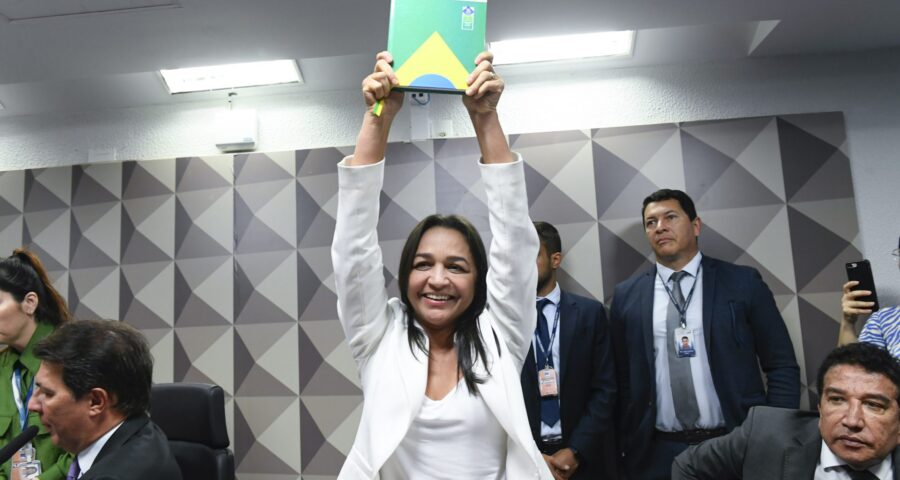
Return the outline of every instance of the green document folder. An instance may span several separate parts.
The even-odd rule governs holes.
[[[461,93],[467,88],[466,80],[476,66],[474,62],[477,55],[485,49],[486,0],[392,0],[388,41],[388,51],[393,55],[394,61],[393,67],[398,77],[400,90],[434,92]]]

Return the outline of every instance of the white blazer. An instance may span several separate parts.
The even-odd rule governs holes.
[[[422,406],[427,382],[427,355],[411,350],[407,335],[407,314],[400,298],[388,298],[384,284],[382,255],[377,236],[379,201],[384,172],[384,161],[369,166],[349,167],[339,163],[339,200],[336,229],[332,247],[339,316],[360,375],[364,398],[362,417],[354,443],[338,478],[342,480],[377,479],[381,468],[399,445]],[[513,163],[480,165],[490,212],[489,222],[493,238],[489,254],[487,306],[478,322],[490,368],[490,377],[480,361],[475,363],[474,372],[487,381],[478,385],[479,394],[507,434],[506,476],[510,480],[536,478],[552,480],[552,476],[532,438],[522,395],[520,373],[536,324],[535,293],[537,280],[536,259],[540,244],[528,213],[523,164],[519,155]]]

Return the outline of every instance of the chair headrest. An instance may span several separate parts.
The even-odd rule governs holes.
[[[151,392],[151,418],[166,434],[169,440],[200,443],[215,449],[227,448],[230,444],[226,428],[224,409],[224,393],[221,387],[215,385],[192,383],[153,384]]]

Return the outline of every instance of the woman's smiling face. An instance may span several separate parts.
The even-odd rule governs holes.
[[[434,227],[429,229],[422,235],[414,257],[407,287],[407,297],[415,313],[415,317],[427,331],[437,331],[454,328],[457,321],[472,303],[475,291],[476,279],[476,267],[469,247],[463,235],[454,229],[442,227]]]

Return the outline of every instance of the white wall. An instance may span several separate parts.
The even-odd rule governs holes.
[[[507,133],[561,130],[841,110],[845,116],[861,232],[858,244],[871,261],[884,304],[900,304],[900,272],[887,253],[896,247],[900,229],[900,204],[897,193],[900,180],[900,50],[864,54],[760,59],[728,63],[567,72],[563,67],[547,66],[537,75],[510,74],[500,111]],[[215,154],[211,119],[221,104],[199,103],[59,115],[0,118],[0,170],[87,163],[89,149],[116,148],[119,160]],[[259,116],[259,151],[273,151],[353,144],[361,116],[361,100],[356,90],[247,98],[242,106],[257,109]],[[429,108],[432,119],[452,119],[452,137],[473,134],[456,96],[435,96]],[[392,134],[392,141],[409,139],[409,117],[399,118]]]

